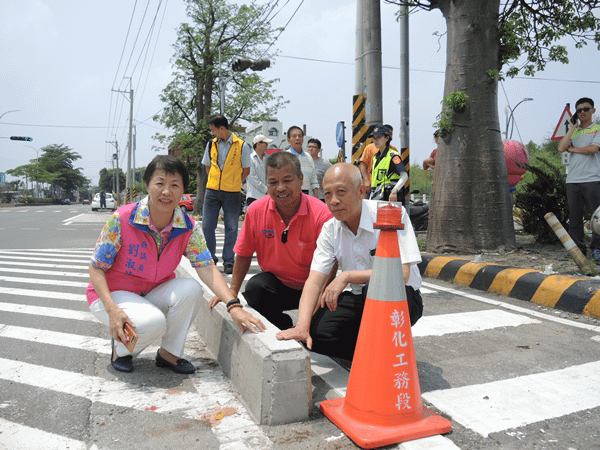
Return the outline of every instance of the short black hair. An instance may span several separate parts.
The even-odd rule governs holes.
[[[441,130],[439,129],[437,130],[433,133],[434,138],[435,137],[440,137],[441,135]]]
[[[311,145],[309,144],[313,143],[317,145],[320,150],[321,148],[321,142],[320,140],[315,138],[312,138],[308,141],[307,145]]]
[[[229,125],[228,121],[226,117],[220,114],[218,114],[210,117],[209,117],[208,121],[208,125],[213,125],[218,128],[223,127],[224,127],[229,130]]]
[[[293,129],[297,129],[301,131],[302,135],[303,136],[304,136],[304,132],[302,128],[298,127],[299,126],[292,125],[289,129],[288,127],[287,135],[288,139]]]
[[[171,155],[156,155],[148,165],[144,173],[143,179],[146,185],[148,185],[156,170],[163,170],[168,174],[178,174],[182,177],[184,188],[184,192],[187,192],[189,183],[189,173],[184,163],[177,158]]]
[[[576,103],[576,109],[577,107],[577,106],[584,103],[589,103],[593,109],[594,107],[594,102],[592,99],[585,97],[584,98],[580,98]]]
[[[268,167],[279,169],[289,164],[291,166],[294,173],[299,178],[303,176],[300,161],[298,157],[294,154],[290,152],[286,151],[278,151],[273,153],[269,156],[265,162],[265,173]]]

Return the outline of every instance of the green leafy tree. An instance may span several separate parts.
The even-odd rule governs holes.
[[[233,61],[239,58],[254,60],[273,56],[267,53],[274,39],[274,31],[267,20],[271,9],[268,5],[259,5],[253,0],[246,4],[239,5],[225,0],[186,0],[189,22],[180,25],[173,59],[174,79],[162,92],[160,98],[166,105],[163,112],[153,118],[173,132],[171,136],[156,134],[155,138],[164,146],[170,146],[174,141],[182,153],[182,157],[189,158],[194,162],[197,181],[197,198],[203,199],[207,176],[201,160],[206,145],[211,136],[205,119],[220,111],[218,80],[228,80],[223,113],[233,125],[241,119],[250,122],[262,120],[274,114],[283,103],[282,99],[274,94],[274,85],[277,80],[264,80],[250,70],[238,73],[231,71]],[[198,213],[203,204],[198,201],[193,212]]]
[[[37,162],[33,159],[31,164],[21,166],[6,172],[15,176],[22,176],[27,175],[31,180],[52,185],[51,194],[55,197],[58,186],[66,192],[70,192],[88,184],[89,180],[82,174],[83,169],[74,167],[73,163],[82,157],[70,148],[64,145],[53,144],[40,149],[42,153]]]
[[[119,185],[122,190],[126,185],[126,176],[122,169],[120,168],[116,171],[116,169],[112,169],[102,168],[99,172],[100,177],[98,185],[101,190],[108,192],[112,192],[117,189],[113,185],[113,176],[115,172],[117,172],[119,177]]]
[[[445,19],[447,27],[447,66],[444,93],[445,100],[460,92],[467,97],[464,108],[451,107],[445,102],[444,110],[452,109],[449,126],[440,143],[435,169],[427,245],[428,251],[449,251],[473,252],[516,248],[511,202],[498,113],[497,96],[498,81],[504,69],[509,77],[524,72],[527,76],[544,69],[548,62],[568,63],[567,50],[560,40],[569,36],[579,48],[591,41],[600,43],[600,19],[597,15],[599,0],[385,0],[389,3],[408,5],[413,8],[428,10],[440,9]]]

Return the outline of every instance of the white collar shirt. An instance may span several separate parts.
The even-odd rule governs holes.
[[[356,236],[343,222],[333,218],[324,224],[318,239],[310,269],[328,274],[337,260],[341,271],[355,271],[372,269],[374,256],[380,232],[372,226],[376,219],[377,201],[363,200],[360,222]],[[421,256],[411,222],[403,206],[402,209],[402,221],[405,229],[397,231],[402,263],[411,263],[411,269],[410,277],[407,284],[416,290],[420,289],[422,280],[417,264],[421,262]],[[351,289],[354,294],[360,294],[363,285],[351,284]]]

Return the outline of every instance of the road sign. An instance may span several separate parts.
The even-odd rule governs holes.
[[[569,128],[569,120],[572,115],[570,111],[568,104],[563,111],[558,123],[552,136],[550,140],[559,140],[563,138],[566,134]]]
[[[344,142],[344,122],[338,122],[336,129],[336,141],[339,148],[341,148]]]

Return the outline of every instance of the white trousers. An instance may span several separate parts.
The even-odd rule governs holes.
[[[143,297],[127,291],[116,291],[111,293],[113,300],[129,317],[136,326],[135,330],[138,335],[138,342],[131,354],[122,343],[117,343],[116,350],[119,357],[130,355],[137,356],[158,337],[162,336],[161,347],[179,358],[183,356],[187,333],[199,310],[202,293],[202,287],[195,279],[176,278],[157,286]],[[99,299],[90,305],[91,313],[102,323],[109,326],[109,317],[101,300]]]

